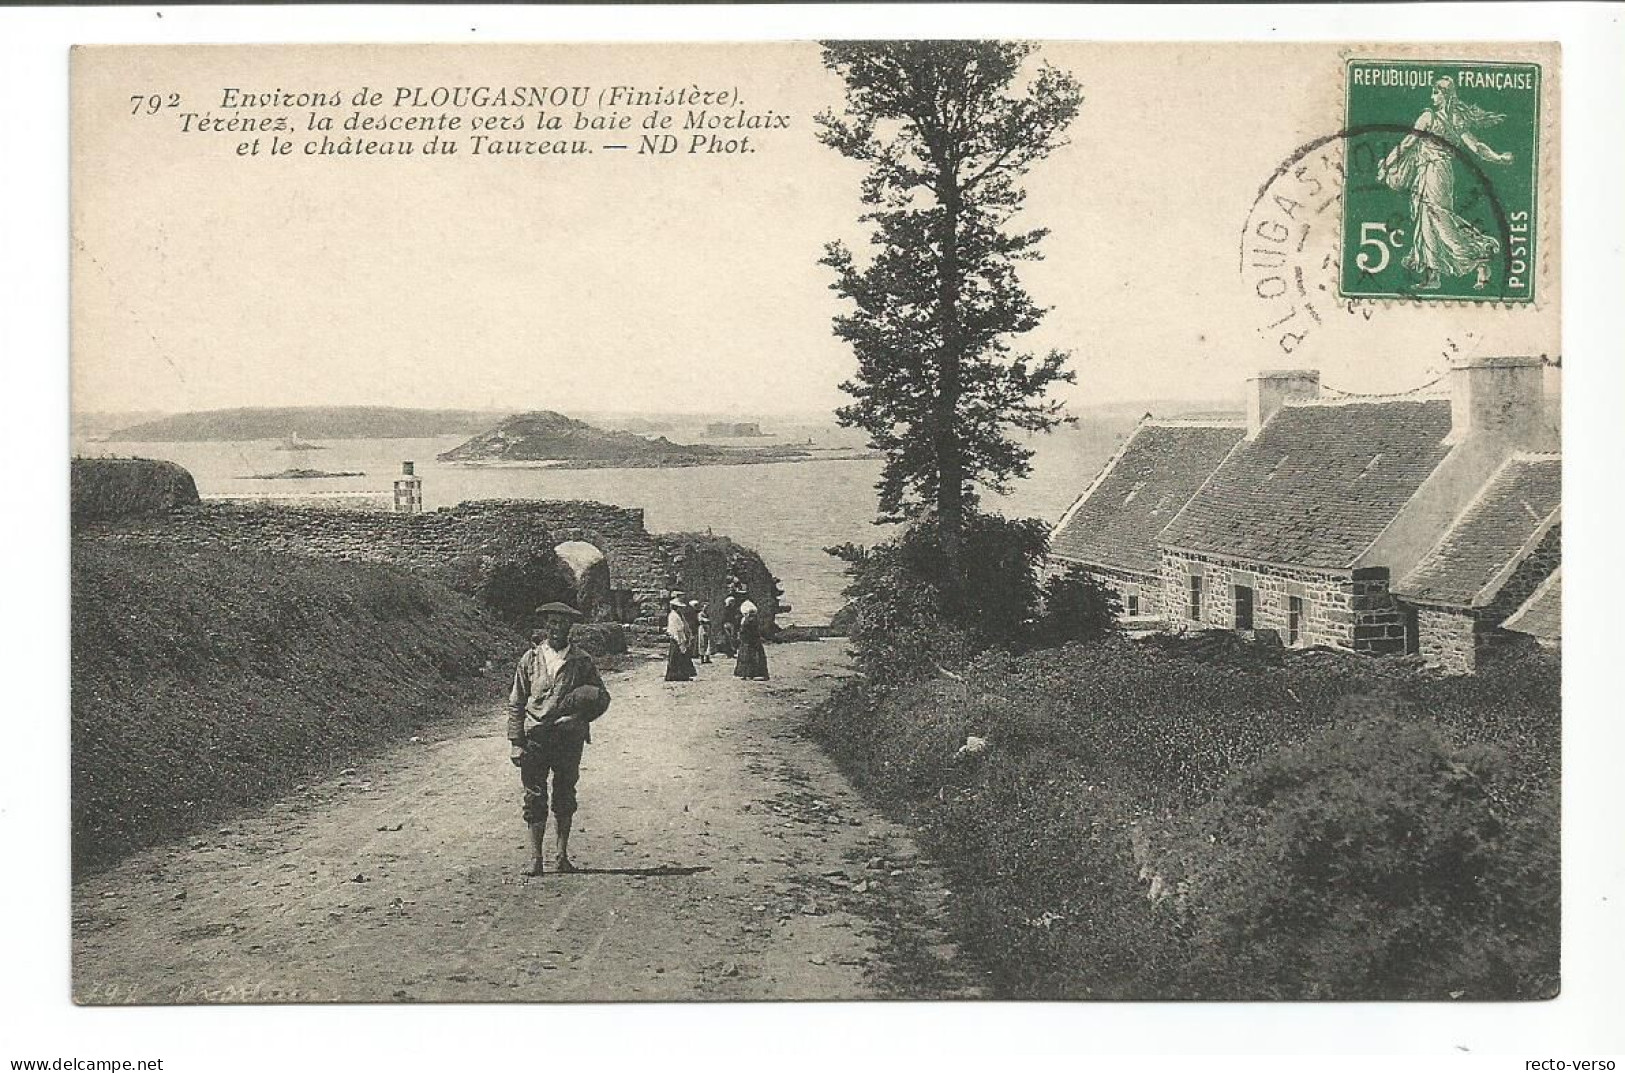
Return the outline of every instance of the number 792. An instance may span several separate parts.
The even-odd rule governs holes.
[[[170,93],[168,94],[139,94],[131,95],[130,99],[132,104],[131,115],[138,115],[142,114],[153,115],[166,108],[177,108],[180,104],[180,93]]]

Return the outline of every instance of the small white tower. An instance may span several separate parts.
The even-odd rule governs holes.
[[[393,486],[393,509],[394,513],[415,514],[423,511],[422,488],[422,478],[414,474],[414,461],[403,461],[401,475],[395,479]]]

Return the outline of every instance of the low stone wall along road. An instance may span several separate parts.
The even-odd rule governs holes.
[[[977,975],[959,962],[941,927],[953,895],[901,829],[867,808],[823,755],[796,732],[797,710],[820,700],[847,673],[841,640],[770,646],[773,682],[733,679],[728,660],[707,665],[694,683],[665,683],[656,658],[606,678],[615,700],[587,749],[571,856],[584,873],[527,879],[517,771],[509,764],[499,702],[449,716],[442,729],[182,844],[146,851],[78,883],[73,895],[74,997],[79,1003],[354,1002],[845,999],[975,997]]]

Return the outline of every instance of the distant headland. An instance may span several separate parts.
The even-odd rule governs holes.
[[[326,407],[239,408],[181,413],[120,428],[106,436],[109,441],[158,442],[280,440],[296,449],[314,446],[307,441],[328,439],[421,438],[476,432],[490,427],[501,412],[402,408],[374,406],[338,406]]]

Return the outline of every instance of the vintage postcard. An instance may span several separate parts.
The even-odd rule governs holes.
[[[1117,43],[908,39],[734,44],[89,46],[72,53],[72,990],[78,1004],[883,1000],[1542,1001],[1559,994],[1562,442],[1560,50],[1542,42]]]

